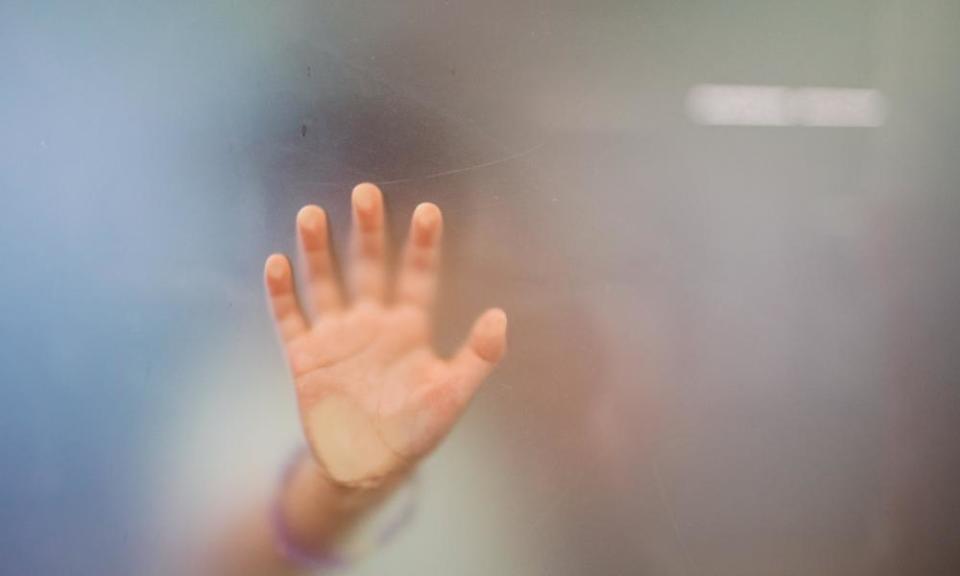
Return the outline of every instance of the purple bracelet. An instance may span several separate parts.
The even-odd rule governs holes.
[[[350,565],[352,559],[332,552],[313,552],[305,551],[293,541],[283,512],[282,497],[285,487],[291,482],[301,458],[309,452],[305,445],[294,452],[283,469],[278,490],[271,506],[270,517],[273,537],[276,548],[290,562],[305,569],[320,570],[336,570]],[[410,496],[396,516],[387,521],[374,539],[373,544],[378,547],[382,547],[397,535],[400,529],[412,519],[415,511],[416,499]],[[418,483],[416,475],[411,481],[415,489]]]

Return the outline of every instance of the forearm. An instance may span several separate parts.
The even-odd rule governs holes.
[[[232,531],[218,556],[216,573],[225,576],[297,575],[303,573],[303,566],[298,566],[296,560],[287,556],[279,542],[278,536],[299,551],[317,559],[337,557],[342,543],[361,522],[365,515],[374,511],[406,478],[408,474],[398,474],[372,487],[361,488],[344,486],[331,481],[321,470],[309,452],[305,451],[291,466],[289,474],[270,503],[257,508],[246,520],[236,524],[237,530]]]
[[[309,453],[305,453],[295,464],[286,484],[279,496],[276,521],[281,522],[286,532],[285,537],[298,549],[316,556],[322,556],[336,549],[338,543],[347,537],[363,517],[381,504],[408,475],[404,472],[399,472],[371,486],[361,487],[348,486],[334,482],[323,472]]]

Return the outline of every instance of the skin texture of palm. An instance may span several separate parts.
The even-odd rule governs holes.
[[[274,253],[265,264],[265,279],[271,306],[295,383],[305,436],[318,465],[332,481],[347,486],[377,486],[401,475],[438,444],[454,424],[476,390],[503,355],[506,347],[506,317],[502,310],[490,309],[479,317],[460,351],[451,359],[440,358],[431,347],[431,314],[436,292],[442,224],[441,210],[431,203],[420,204],[414,212],[409,235],[395,275],[388,275],[385,263],[386,247],[382,193],[372,184],[361,184],[352,191],[353,225],[346,269],[349,298],[345,297],[334,268],[325,213],[317,206],[305,206],[297,216],[297,230],[305,273],[305,299],[313,313],[309,321],[301,309],[290,264],[284,256]]]

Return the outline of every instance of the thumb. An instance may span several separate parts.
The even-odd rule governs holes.
[[[506,353],[506,345],[507,318],[504,310],[497,308],[491,308],[486,311],[475,321],[467,340],[452,360],[451,365],[458,378],[458,395],[465,401],[472,397],[476,389],[497,365]]]

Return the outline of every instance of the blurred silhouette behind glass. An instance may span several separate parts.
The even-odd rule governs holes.
[[[194,560],[233,512],[270,494],[281,464],[300,441],[293,394],[263,303],[259,268],[268,252],[291,251],[296,210],[308,201],[325,206],[342,248],[350,186],[365,179],[382,185],[395,238],[418,201],[434,201],[444,209],[448,229],[438,342],[449,352],[476,313],[495,302],[511,314],[510,357],[424,470],[417,519],[391,544],[354,568],[354,574],[944,574],[960,570],[960,450],[960,366],[954,352],[960,313],[960,225],[959,4],[899,2],[545,3],[333,2],[238,3],[8,2],[0,6],[0,256],[6,264],[0,305],[0,572],[15,574],[190,574]]]

